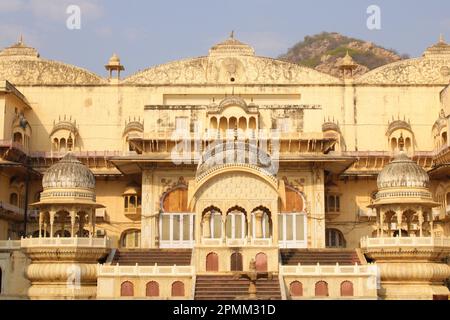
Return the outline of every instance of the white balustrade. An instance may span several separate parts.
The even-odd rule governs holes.
[[[368,248],[375,247],[373,248],[384,247],[411,246],[423,247],[434,246],[441,247],[445,247],[450,246],[450,238],[446,237],[385,237],[375,238],[363,237],[360,242],[362,248]]]
[[[96,238],[92,237],[86,238],[79,237],[69,238],[57,237],[47,238],[42,237],[38,238],[21,238],[21,246],[25,248],[42,247],[78,247],[101,248],[106,248],[110,247],[110,242],[109,238]]]
[[[4,240],[0,241],[0,249],[5,250],[16,250],[21,248],[21,241],[19,240]]]
[[[354,265],[339,265],[338,263],[335,265],[302,265],[300,264],[292,266],[280,266],[280,273],[285,276],[293,275],[294,276],[313,276],[317,275],[324,276],[377,276],[377,267],[375,264],[361,265],[356,264]]]
[[[97,267],[97,273],[99,277],[116,276],[141,277],[168,276],[193,276],[195,272],[193,266],[179,266],[175,265],[171,266],[158,266],[157,264],[150,266],[141,266],[137,264],[134,266],[106,265],[100,265],[100,263]]]

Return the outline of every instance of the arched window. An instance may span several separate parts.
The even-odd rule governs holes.
[[[159,286],[158,282],[153,281],[146,283],[146,296],[149,297],[159,297]]]
[[[255,263],[256,261],[256,270],[259,272],[267,272],[268,270],[268,264],[267,255],[264,253],[258,253],[256,256]]]
[[[293,297],[298,297],[303,296],[303,287],[301,282],[297,281],[293,281],[290,285],[290,295]]]
[[[133,297],[134,295],[134,285],[130,281],[126,281],[121,284],[121,296],[124,297]]]
[[[245,117],[240,117],[239,119],[239,123],[238,128],[245,132],[247,129],[247,121]]]
[[[218,127],[218,122],[216,117],[212,117],[210,120],[210,129],[217,129]]]
[[[397,149],[397,140],[396,138],[392,138],[391,141],[391,151],[396,151]]]
[[[239,208],[231,209],[227,215],[226,224],[226,234],[227,238],[232,239],[242,239],[246,237],[247,233],[247,226],[245,213]]]
[[[231,255],[230,260],[230,270],[233,271],[243,271],[243,258],[241,253],[239,252],[235,252]]]
[[[447,145],[447,133],[445,130],[444,133],[443,131],[441,135],[442,139],[442,144],[443,146]]]
[[[341,231],[340,230],[329,228],[331,229],[326,229],[325,234],[326,232],[326,247],[331,248],[345,248],[346,246],[346,242],[344,237]]]
[[[142,231],[134,229],[130,229],[132,230],[127,230],[122,233],[121,240],[121,246],[124,248],[132,249],[133,248],[140,248],[141,232]]]
[[[354,294],[353,283],[349,281],[343,281],[340,286],[341,296],[353,296]]]
[[[206,257],[206,271],[209,272],[218,272],[219,270],[219,259],[218,255],[214,252],[210,252]]]
[[[19,205],[18,194],[16,193],[11,193],[10,196],[9,203],[12,205],[17,206]]]
[[[278,217],[279,221],[278,225],[279,241],[280,245],[285,248],[297,248],[306,247],[307,243],[306,234],[307,236],[307,218],[305,212],[305,200],[301,192],[290,186],[285,187],[286,202],[281,213]]]
[[[180,281],[177,281],[172,284],[172,288],[171,293],[172,297],[183,297],[185,296],[185,292],[184,283]]]
[[[328,286],[327,282],[323,281],[320,281],[315,284],[315,296],[329,296],[328,290]]]
[[[18,132],[15,132],[13,136],[13,142],[20,144],[24,143],[23,142],[23,138],[22,133]]]
[[[66,142],[65,138],[62,138],[60,141],[60,150],[61,152],[65,152],[66,150]]]
[[[249,122],[249,128],[252,130],[256,130],[256,121],[255,117],[250,117]]]
[[[53,150],[54,151],[58,151],[59,149],[59,140],[56,138],[54,138],[53,141],[53,146],[52,144]]]
[[[229,120],[229,129],[234,130],[238,128],[237,119],[236,117],[231,117]]]
[[[218,239],[222,238],[222,214],[218,211],[213,210],[211,213],[210,223],[211,233],[211,238],[214,239]]]

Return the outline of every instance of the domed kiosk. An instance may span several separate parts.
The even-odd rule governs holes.
[[[60,161],[49,168],[43,178],[43,191],[39,202],[32,205],[39,210],[39,228],[33,237],[22,239],[21,244],[25,254],[30,258],[31,262],[26,271],[26,276],[32,282],[27,295],[32,299],[96,299],[97,283],[97,262],[108,254],[109,242],[107,238],[95,238],[95,209],[103,206],[96,203],[95,188],[95,179],[93,173],[77,159],[73,154],[69,153]]]
[[[391,163],[384,167],[377,179],[378,191],[371,206],[377,213],[377,238],[362,238],[361,243],[362,249],[366,256],[375,262],[379,270],[380,277],[378,285],[378,295],[384,299],[431,299],[439,297],[448,297],[449,291],[444,282],[450,275],[450,266],[445,263],[444,259],[450,252],[450,238],[438,237],[434,230],[432,208],[440,205],[434,202],[429,188],[430,180],[426,171],[408,157],[403,149],[404,145],[403,137],[399,138],[400,151],[395,156]]]

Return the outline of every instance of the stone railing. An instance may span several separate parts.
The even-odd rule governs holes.
[[[366,237],[361,239],[361,248],[367,248],[390,247],[407,246],[430,247],[428,246],[445,247],[450,246],[450,238],[446,237],[388,237],[372,238]]]
[[[272,238],[261,238],[247,237],[240,239],[232,239],[228,238],[224,239],[222,238],[218,239],[206,238],[201,238],[201,245],[220,246],[225,245],[230,247],[243,246],[270,246],[274,243]]]
[[[8,140],[2,139],[4,140],[0,140],[0,147],[7,147],[19,150],[24,153],[27,153],[25,148],[22,144],[18,142],[14,142],[14,141],[10,139]]]
[[[0,243],[0,250],[17,250],[21,248],[21,241],[19,240],[1,240]]]
[[[134,266],[105,265],[99,264],[97,268],[97,273],[98,277],[113,276],[145,277],[162,276],[193,276],[195,273],[193,266],[159,266],[156,264],[153,266],[140,266],[137,264]]]
[[[348,275],[357,276],[377,276],[378,273],[377,266],[373,264],[365,265],[339,265],[338,263],[335,265],[303,265],[299,264],[294,266],[280,266],[280,273],[286,276],[292,275],[293,276],[312,276],[316,275],[325,276],[350,276]]]
[[[110,240],[107,238],[95,238],[91,237],[87,238],[78,237],[72,238],[58,238],[60,237],[52,238],[21,238],[21,247],[25,248],[42,247],[78,247],[101,248],[110,248]]]
[[[14,213],[12,214],[20,215],[24,215],[24,209],[8,203],[6,202],[0,201],[0,209],[4,209],[6,211]]]

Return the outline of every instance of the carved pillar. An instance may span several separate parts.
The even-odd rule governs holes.
[[[71,237],[75,237],[75,230],[74,230],[76,219],[76,213],[75,209],[71,209],[73,210],[70,210],[71,229]]]
[[[91,225],[91,231],[92,237],[95,237],[96,218],[95,213],[95,208],[91,208],[89,212],[89,218]]]
[[[211,227],[212,225],[211,220],[212,216],[211,213],[207,212],[203,217],[202,222],[202,232],[203,238],[211,238]]]
[[[141,248],[156,248],[156,244],[157,228],[158,228],[157,217],[159,208],[156,207],[157,199],[155,199],[154,192],[155,187],[154,184],[154,175],[153,170],[143,170],[142,175],[142,204],[141,227]]]
[[[430,229],[431,237],[434,237],[434,232],[433,217],[432,211],[430,208],[430,211],[428,213],[429,217]]]
[[[254,213],[255,229],[255,238],[260,239],[262,238],[262,219],[264,214],[262,211],[258,211]]]
[[[422,237],[423,237],[423,221],[424,223],[423,211],[421,207],[417,212],[418,216],[419,230],[419,236]]]
[[[396,212],[397,218],[397,224],[398,236],[401,237],[402,237],[402,232],[400,231],[402,231],[401,227],[402,223],[402,216],[403,214],[401,210],[399,208]]]
[[[54,231],[53,229],[55,217],[56,212],[53,210],[52,209],[49,213],[50,230],[50,238],[53,238],[53,231]]]
[[[221,236],[222,242],[226,242],[226,214],[224,219],[223,215],[221,218],[222,218],[221,222],[222,220],[221,231]]]
[[[39,211],[39,238],[41,238],[42,234],[42,230],[43,218],[43,214],[45,214],[41,211]]]
[[[312,240],[312,248],[325,248],[325,222],[324,199],[324,169],[317,167],[312,168],[313,191],[312,206],[311,210],[312,226],[312,230],[309,230]]]
[[[377,210],[379,213],[379,227],[377,236],[379,237],[383,237],[384,235],[384,225],[385,211],[383,209],[379,209]]]

